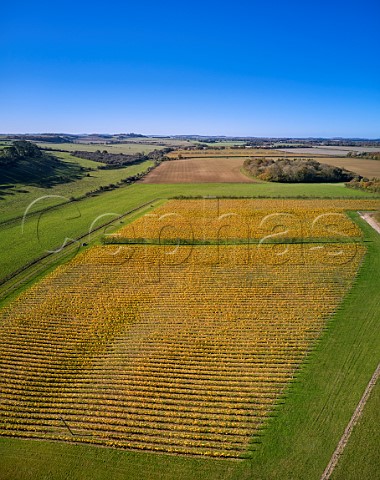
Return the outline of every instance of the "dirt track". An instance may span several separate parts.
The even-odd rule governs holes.
[[[242,168],[245,158],[190,158],[192,159],[175,160],[164,162],[142,179],[142,183],[156,184],[173,183],[253,183],[256,181],[241,173],[240,169]]]
[[[380,234],[380,224],[372,217],[371,212],[361,212],[360,215],[366,222]]]

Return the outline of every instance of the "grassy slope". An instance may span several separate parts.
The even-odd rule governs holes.
[[[33,185],[42,188],[48,188],[66,182],[74,182],[82,177],[86,174],[76,162],[65,162],[51,155],[44,155],[36,158],[30,157],[22,158],[6,166],[0,166],[0,191],[4,186],[17,185]]]
[[[45,479],[87,478],[102,479],[151,479],[220,480],[319,479],[380,358],[380,333],[377,327],[380,285],[380,236],[355,216],[366,233],[368,252],[356,283],[298,376],[290,388],[291,394],[270,422],[261,445],[250,460],[239,462],[189,458],[122,451],[96,447],[0,438],[0,479],[20,480],[38,478]],[[346,466],[343,462],[338,478],[360,478],[362,471],[369,472],[364,478],[376,478],[373,474],[376,463],[369,465],[367,460],[376,459],[377,451],[376,438],[368,433],[363,440],[358,429],[352,439],[362,448],[351,447],[351,456]],[[370,398],[369,411],[365,409],[368,423],[377,420],[376,399]],[[366,457],[361,455],[365,449]]]
[[[54,152],[56,151],[50,153],[54,154],[53,155],[67,162],[72,162],[74,161],[81,166],[86,167],[84,168],[96,169],[100,166],[102,166],[106,165],[105,163],[92,161],[93,160],[84,159],[74,156],[69,153],[65,152]]]
[[[84,195],[88,192],[96,190],[100,187],[115,184],[123,179],[146,170],[153,162],[149,161],[123,168],[106,170],[98,170],[99,163],[72,157],[68,154],[60,153],[56,155],[67,164],[75,164],[87,168],[95,169],[87,173],[91,176],[84,176],[76,181],[58,184],[50,188],[40,188],[30,185],[16,185],[15,189],[7,189],[8,194],[3,195],[0,201],[0,222],[23,215],[24,211],[31,202],[40,197],[48,195],[60,195],[68,199],[45,199],[41,207],[45,208],[50,205],[54,205],[65,202],[71,197],[80,197]],[[19,188],[28,193],[18,193]]]

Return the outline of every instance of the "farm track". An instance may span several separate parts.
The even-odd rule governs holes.
[[[375,230],[380,234],[380,224],[375,220],[377,219],[373,218],[370,212],[359,212],[360,216]]]

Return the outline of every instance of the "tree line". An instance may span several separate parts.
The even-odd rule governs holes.
[[[110,153],[106,150],[101,151],[97,149],[95,152],[83,151],[77,151],[71,152],[71,155],[80,158],[90,160],[97,162],[104,163],[105,165],[98,168],[103,169],[119,168],[143,162],[147,160],[152,160],[157,164],[166,159],[166,154],[173,150],[172,148],[166,148],[161,150],[154,150],[148,154],[138,153],[134,154]]]

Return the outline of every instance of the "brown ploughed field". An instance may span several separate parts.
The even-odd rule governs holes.
[[[339,158],[335,157],[329,158],[316,158],[319,162],[339,167],[344,168],[358,174],[370,179],[375,177],[380,178],[380,160],[374,160],[357,157],[343,157]]]
[[[289,153],[277,150],[269,149],[260,149],[252,148],[240,149],[227,148],[223,149],[208,149],[186,150],[177,150],[170,152],[167,156],[174,159],[189,158],[203,158],[228,157],[232,158],[239,157],[272,157],[270,156],[280,157],[289,156]],[[300,156],[304,157],[306,155],[293,155],[297,157]]]
[[[235,158],[221,158],[194,158],[183,160],[174,160],[164,162],[147,175],[142,181],[142,183],[156,184],[177,183],[251,183],[256,181],[240,172],[247,157]]]

